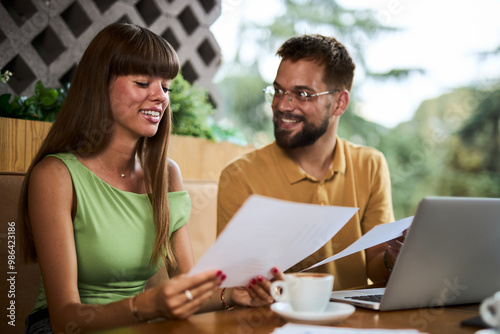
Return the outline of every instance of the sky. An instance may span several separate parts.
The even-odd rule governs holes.
[[[423,100],[437,97],[458,87],[476,84],[486,88],[491,81],[500,81],[500,54],[484,59],[477,56],[480,52],[496,50],[500,45],[500,0],[338,0],[339,4],[351,9],[371,9],[375,18],[381,23],[399,28],[400,32],[384,34],[373,40],[367,46],[365,56],[369,68],[373,71],[384,72],[394,68],[421,68],[425,70],[424,74],[413,74],[408,79],[383,81],[366,80],[361,76],[355,76],[355,88],[361,100],[355,112],[367,119],[390,128],[400,123],[411,119],[420,104]],[[222,13],[211,29],[221,49],[223,62],[229,61],[234,58],[238,23],[243,15],[256,22],[269,23],[274,16],[284,11],[281,0],[222,0]],[[266,61],[264,78],[271,83],[274,78],[279,62],[277,56]],[[248,52],[252,51],[248,45]]]

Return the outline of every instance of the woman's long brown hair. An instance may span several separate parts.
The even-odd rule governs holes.
[[[108,91],[110,81],[117,76],[136,74],[172,79],[177,76],[180,66],[177,55],[172,46],[161,37],[142,27],[130,24],[115,23],[106,27],[95,36],[84,53],[75,72],[67,97],[54,123],[27,171],[22,190],[19,211],[22,228],[20,241],[24,262],[36,262],[37,258],[28,211],[28,191],[30,175],[35,165],[49,154],[64,152],[73,152],[82,155],[89,155],[99,152],[107,143],[113,123]],[[170,265],[177,265],[169,240],[168,172],[167,152],[171,127],[171,111],[168,105],[156,134],[152,137],[139,139],[137,153],[144,171],[146,185],[152,205],[156,235],[150,263],[158,264],[160,260]]]

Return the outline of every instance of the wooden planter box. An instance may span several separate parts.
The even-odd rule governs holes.
[[[47,122],[33,121],[0,117],[0,171],[5,172],[25,172],[29,166],[31,161],[49,130],[52,124]]]
[[[220,172],[229,161],[253,149],[251,146],[241,146],[226,142],[215,143],[205,139],[173,135],[170,142],[169,156],[177,162],[182,172],[183,178],[187,179],[218,180]],[[25,120],[0,117],[0,172],[22,172],[26,171],[52,124],[47,122]]]

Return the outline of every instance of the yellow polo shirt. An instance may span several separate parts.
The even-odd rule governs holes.
[[[385,158],[382,153],[373,148],[354,144],[337,137],[336,146],[331,167],[323,179],[319,180],[303,171],[275,142],[247,154],[229,164],[223,171],[220,177],[218,195],[218,234],[222,231],[236,212],[251,194],[256,194],[296,202],[338,206],[356,207],[360,209],[354,216],[331,240],[315,253],[290,268],[287,272],[296,272],[306,268],[341,251],[375,226],[394,221],[389,170]],[[367,285],[366,259],[365,252],[362,251],[315,268],[310,271],[333,273],[335,277],[334,286],[335,290]]]

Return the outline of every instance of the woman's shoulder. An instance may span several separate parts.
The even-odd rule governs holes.
[[[58,156],[50,155],[37,162],[33,168],[32,173],[41,174],[47,174],[47,175],[60,173],[69,172],[64,162]]]
[[[174,160],[170,159],[168,159],[168,164],[169,186],[169,192],[181,191],[184,190],[183,183],[182,174],[180,169],[178,165]]]
[[[35,182],[39,183],[41,182],[46,183],[55,187],[67,184],[68,185],[72,185],[71,176],[67,167],[64,162],[60,159],[54,156],[47,156],[36,164],[33,168],[30,174],[30,183]]]
[[[177,163],[173,160],[169,158],[167,160],[168,168],[168,172],[171,173],[181,173],[180,169]]]

